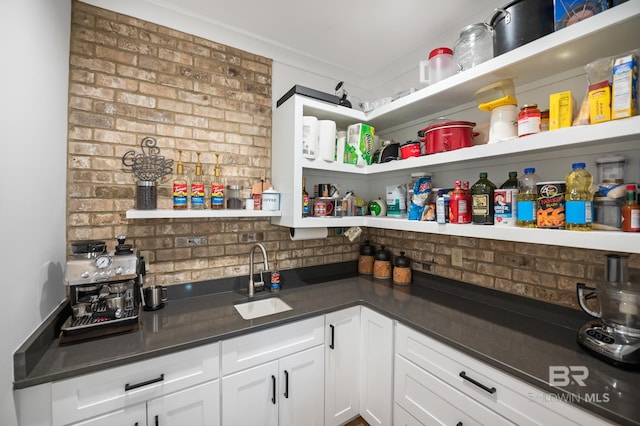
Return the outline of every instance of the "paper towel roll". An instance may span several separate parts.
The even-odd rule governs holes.
[[[328,228],[324,227],[319,228],[290,228],[290,237],[292,241],[315,239],[322,239],[327,237],[328,233]]]
[[[318,146],[319,158],[328,162],[334,162],[336,154],[336,122],[331,120],[318,120]]]

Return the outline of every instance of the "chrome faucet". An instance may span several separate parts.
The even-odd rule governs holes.
[[[264,266],[265,271],[269,269],[268,262],[267,254],[264,245],[257,243],[251,248],[250,253],[249,278],[248,292],[250,298],[254,295],[256,287],[260,288],[264,287],[264,282],[261,280],[260,282],[254,282],[254,253],[256,248],[258,248],[262,251]],[[262,279],[262,274],[260,278]]]

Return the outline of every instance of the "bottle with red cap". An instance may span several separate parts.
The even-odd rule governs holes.
[[[450,219],[450,223],[464,224],[471,222],[471,216],[470,211],[468,208],[468,201],[467,196],[461,185],[461,181],[455,181],[455,188],[450,198],[450,208],[451,214]]]

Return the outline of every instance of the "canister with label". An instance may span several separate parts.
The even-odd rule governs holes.
[[[537,226],[539,228],[563,229],[565,225],[565,200],[566,186],[564,181],[549,181],[547,182],[540,182],[537,184],[538,190],[538,198],[536,218]]]

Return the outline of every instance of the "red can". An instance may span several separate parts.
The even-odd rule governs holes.
[[[416,141],[410,141],[400,146],[401,155],[402,159],[413,157],[417,157],[421,155],[421,149],[420,142]]]

